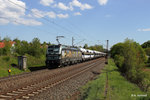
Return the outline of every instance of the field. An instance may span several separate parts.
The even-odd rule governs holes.
[[[102,71],[98,78],[98,79],[95,80],[90,82],[81,89],[82,97],[83,100],[99,100],[103,99],[110,100],[148,100],[149,98],[149,97],[148,93],[141,91],[139,87],[135,84],[131,83],[127,80],[121,75],[120,76],[120,72],[118,72],[118,68],[115,65],[112,59],[109,59],[109,63]],[[108,74],[108,84],[106,87],[106,71]],[[106,91],[107,89],[107,93]]]
[[[20,70],[17,68],[18,60],[18,58],[14,56],[10,55],[8,56],[0,56],[0,77],[3,77],[8,76],[8,69],[11,69],[11,75],[14,75],[19,74],[24,72],[28,72],[38,70],[44,68],[45,68],[45,57],[43,56],[40,58],[36,58],[32,56],[28,55],[26,55],[27,57],[27,69],[26,71]]]

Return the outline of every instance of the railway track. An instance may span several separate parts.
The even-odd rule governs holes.
[[[34,96],[40,93],[41,92],[46,91],[46,90],[58,85],[59,84],[75,77],[80,76],[78,75],[82,74],[87,71],[94,67],[100,65],[98,64],[102,63],[103,59],[102,57],[100,62],[100,59],[98,59],[83,63],[84,64],[81,64],[70,66],[64,68],[60,68],[52,70],[44,70],[47,71],[43,74],[47,74],[48,71],[48,75],[44,77],[41,77],[41,79],[38,79],[38,81],[29,82],[28,84],[26,83],[21,86],[20,87],[7,90],[7,89],[4,91],[0,92],[0,100],[14,100],[29,99],[29,98]],[[38,73],[38,76],[40,72],[37,72],[36,76]],[[24,77],[26,77],[26,78],[30,76],[28,75]],[[17,77],[16,80],[18,77],[17,75]],[[50,73],[51,72],[53,73]]]

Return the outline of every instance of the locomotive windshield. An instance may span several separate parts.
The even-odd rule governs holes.
[[[60,47],[58,46],[49,46],[47,52],[49,54],[59,54],[59,51]]]

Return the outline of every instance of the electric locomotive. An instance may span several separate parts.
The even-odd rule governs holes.
[[[46,60],[45,62],[47,67],[58,67],[62,66],[67,65],[78,63],[82,61],[82,54],[80,50],[78,50],[80,49],[76,47],[63,45],[59,44],[60,45],[54,45],[48,46],[47,52],[46,55]]]

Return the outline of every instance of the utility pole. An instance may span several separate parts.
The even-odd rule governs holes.
[[[72,36],[72,46],[74,46],[74,38]]]
[[[107,56],[108,54],[108,46],[109,40],[107,40],[107,48],[106,46],[107,50]]]
[[[105,64],[108,64],[108,48],[109,40],[107,40],[106,51]]]

